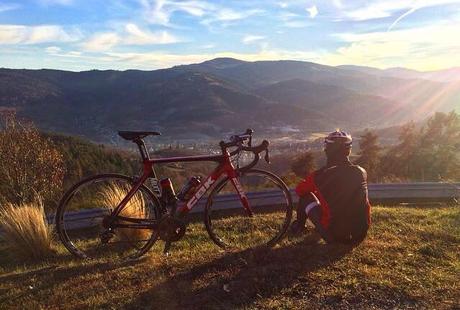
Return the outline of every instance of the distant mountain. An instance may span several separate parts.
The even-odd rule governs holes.
[[[382,76],[399,78],[406,79],[420,79],[427,80],[444,83],[459,82],[460,80],[460,67],[451,68],[442,70],[422,72],[405,68],[397,67],[385,69],[379,69],[365,66],[347,65],[340,65],[339,68],[357,71],[368,74],[378,75]]]
[[[341,87],[315,83],[299,79],[294,79],[275,83],[255,90],[256,94],[280,104],[292,105],[322,114],[325,119],[329,119],[336,123],[338,127],[346,126],[351,123],[356,125],[367,126],[378,123],[382,124],[389,123],[395,123],[404,119],[404,112],[409,112],[405,108],[401,108],[398,103],[379,96],[358,93]]]
[[[288,80],[299,79],[319,84],[324,84],[348,89],[358,93],[384,97],[388,99],[399,103],[401,108],[410,106],[417,107],[421,106],[425,108],[418,117],[422,118],[437,110],[460,109],[458,98],[460,93],[460,88],[458,84],[454,85],[433,81],[421,78],[409,78],[405,75],[396,77],[391,74],[385,74],[385,70],[367,67],[353,66],[341,66],[335,67],[300,61],[267,61],[245,62],[236,61],[230,66],[218,66],[220,61],[228,63],[228,59],[218,59],[193,65],[175,67],[184,70],[197,71],[212,75],[236,85],[242,90],[250,92],[265,86]]]
[[[108,143],[121,143],[115,132],[120,129],[138,129],[159,130],[166,136],[162,139],[195,139],[220,138],[230,132],[240,131],[248,127],[272,134],[283,132],[290,128],[302,131],[322,131],[337,127],[344,127],[356,130],[366,127],[389,126],[411,119],[422,119],[434,111],[446,111],[456,108],[460,110],[460,83],[441,83],[422,79],[391,77],[374,68],[325,66],[309,62],[291,61],[271,61],[247,62],[230,58],[217,58],[203,63],[150,71],[131,70],[125,71],[98,71],[73,72],[54,70],[22,70],[0,69],[0,109],[16,109],[20,116],[30,118],[43,130],[84,136],[93,140]]]

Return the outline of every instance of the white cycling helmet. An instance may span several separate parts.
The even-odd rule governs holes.
[[[326,146],[329,145],[341,145],[349,147],[351,147],[352,143],[352,139],[351,135],[346,132],[338,130],[332,132],[325,138],[324,143]]]

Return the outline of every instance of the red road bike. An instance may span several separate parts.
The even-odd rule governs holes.
[[[91,258],[112,252],[122,257],[137,258],[144,254],[159,240],[165,241],[164,252],[168,252],[172,243],[182,239],[186,230],[185,215],[196,206],[202,197],[209,191],[203,211],[205,227],[211,239],[219,246],[225,249],[241,249],[259,246],[273,246],[283,237],[290,223],[292,215],[292,199],[288,189],[282,180],[271,172],[253,168],[260,160],[260,153],[265,152],[265,160],[269,163],[268,152],[269,141],[264,140],[259,146],[252,146],[252,130],[248,129],[244,134],[232,136],[229,142],[220,141],[221,155],[211,155],[163,158],[150,158],[143,139],[151,135],[160,135],[156,132],[142,132],[120,131],[119,136],[137,144],[143,162],[143,171],[141,177],[133,177],[117,174],[102,174],[89,177],[72,186],[64,195],[58,206],[55,220],[58,234],[65,247],[73,254],[82,258]],[[180,193],[176,195],[169,177],[158,181],[154,166],[158,164],[203,161],[217,162],[217,166],[209,176],[202,179],[194,177],[184,186]],[[253,161],[240,168],[239,158],[244,151],[253,155]],[[147,186],[149,179],[152,186]]]

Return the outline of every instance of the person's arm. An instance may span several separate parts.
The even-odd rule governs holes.
[[[371,223],[371,205],[369,200],[368,191],[367,175],[367,171],[363,168],[359,166],[357,166],[359,169],[361,173],[362,177],[362,186],[365,197],[366,210],[367,214],[367,222],[369,226]]]
[[[298,184],[295,190],[298,196],[301,197],[305,196],[314,190],[314,173],[312,173],[305,178],[305,179]]]

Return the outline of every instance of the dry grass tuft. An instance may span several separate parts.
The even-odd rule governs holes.
[[[38,199],[38,202],[18,205],[8,203],[1,207],[0,212],[0,226],[3,230],[2,237],[7,245],[9,251],[15,258],[24,259],[30,259],[37,260],[51,257],[54,253],[53,246],[54,238],[52,226],[47,223],[45,216],[44,207],[42,201]]]
[[[115,209],[118,205],[126,196],[129,190],[129,188],[113,184],[105,187],[100,193],[100,197],[102,205],[111,209]],[[137,192],[130,200],[120,214],[122,216],[131,218],[144,219],[148,216],[147,210],[145,205],[145,201],[141,193]],[[125,241],[136,241],[148,239],[151,231],[142,229],[118,228],[115,232],[118,239]]]

